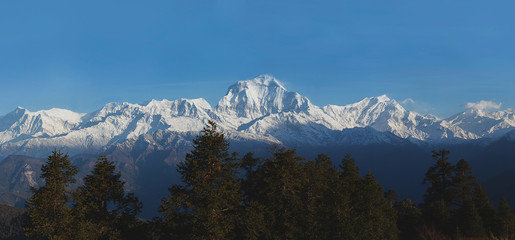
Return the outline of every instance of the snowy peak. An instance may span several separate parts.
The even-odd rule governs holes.
[[[427,141],[438,141],[443,138],[459,136],[465,135],[460,128],[449,129],[442,125],[442,120],[430,115],[422,115],[415,112],[408,111],[401,106],[398,102],[384,95],[376,97],[366,98],[358,102],[343,106],[328,105],[323,108],[324,112],[339,122],[343,124],[344,128],[365,127],[370,127],[381,132],[389,132],[399,137]]]
[[[182,98],[173,101],[165,100],[167,99],[159,100],[152,100],[141,105],[140,104],[122,103],[108,103],[101,109],[91,114],[89,120],[91,122],[105,121],[107,119],[115,117],[120,117],[124,116],[128,118],[132,118],[136,116],[147,115],[153,115],[160,116],[164,118],[175,117],[206,117],[211,110],[211,107],[207,101],[201,98],[195,99],[188,99]]]
[[[64,109],[55,108],[48,110],[44,110],[33,112],[23,108],[19,107],[1,118],[0,119],[0,144],[17,138],[48,137],[66,133],[70,131],[80,123],[82,118],[86,114],[77,113]]]
[[[475,135],[479,137],[498,137],[506,133],[512,129],[515,129],[515,113],[512,109],[508,109],[499,111],[491,112],[478,109],[468,109],[461,113],[455,115],[445,120],[451,125],[456,126]]]
[[[392,100],[385,94],[375,97],[369,98],[366,99],[369,99],[375,102],[391,102]]]
[[[156,100],[151,101],[142,107],[144,111],[150,114],[156,114],[173,116],[177,117],[181,116],[190,117],[195,117],[206,116],[207,112],[211,111],[211,107],[207,101],[201,98],[195,99],[188,99],[182,98],[174,101],[170,101],[165,99],[160,101]]]
[[[346,128],[361,127],[369,126],[378,122],[384,123],[384,121],[380,121],[389,119],[393,116],[403,116],[407,114],[407,111],[399,104],[394,100],[392,100],[385,95],[383,95],[376,97],[366,98],[358,102],[344,106],[328,105],[323,108],[324,112],[330,116],[341,121]],[[386,129],[378,129],[383,131]]]
[[[295,92],[291,92],[285,89],[283,85],[276,79],[269,75],[261,75],[253,79],[244,81],[240,81],[229,87],[227,94],[220,100],[216,109],[219,113],[232,115],[241,118],[248,118],[252,119],[261,117],[270,114],[282,112],[298,112],[308,110],[312,105],[308,99]]]
[[[515,130],[515,111],[510,109],[496,112],[490,112],[479,110],[468,110],[445,120],[429,115],[422,115],[405,109],[396,101],[385,95],[366,98],[354,103],[342,106],[330,105],[320,108],[314,105],[305,97],[296,92],[288,91],[281,82],[269,75],[261,75],[253,79],[238,82],[228,88],[227,94],[222,98],[214,110],[205,99],[152,100],[142,104],[120,103],[108,103],[97,111],[87,114],[83,114],[61,109],[54,109],[32,112],[20,107],[0,118],[0,157],[10,154],[27,154],[40,157],[57,147],[74,154],[86,151],[93,151],[127,141],[133,141],[141,136],[155,133],[194,134],[201,130],[210,119],[214,119],[231,138],[256,140],[276,143],[304,145],[335,144],[385,142],[396,143],[396,138],[417,143],[455,143],[482,138],[496,138]]]

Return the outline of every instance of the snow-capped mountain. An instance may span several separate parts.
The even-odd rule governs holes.
[[[19,138],[43,137],[51,137],[69,132],[81,122],[81,117],[85,115],[77,113],[68,110],[55,108],[48,110],[44,110],[35,112],[31,112],[26,109],[19,107],[0,119],[0,144]]]
[[[515,125],[515,113],[512,109],[502,110],[504,111],[488,112],[477,109],[469,109],[466,111],[455,115],[445,120],[450,124],[459,127],[477,138],[487,137],[494,138],[502,136],[512,130]]]
[[[437,143],[441,141],[452,141],[458,139],[468,140],[477,138],[476,136],[465,131],[458,126],[454,126],[443,120],[431,115],[422,115],[405,109],[396,101],[387,97],[386,95],[376,97],[366,98],[359,102],[343,106],[328,105],[324,107],[324,112],[332,117],[337,121],[345,124],[345,128],[358,127],[371,127],[381,132],[390,132],[402,138],[411,139],[415,141],[424,141],[432,143]]]
[[[22,154],[34,156],[45,156],[56,147],[72,154],[91,151],[97,151],[129,141],[136,141],[140,136],[157,132],[169,132],[189,135],[198,133],[206,124],[209,119],[215,120],[231,139],[257,141],[275,144],[295,145],[321,145],[366,144],[381,142],[400,144],[407,141],[432,144],[461,142],[474,139],[499,137],[515,129],[515,112],[510,109],[491,113],[475,110],[467,110],[448,119],[442,119],[429,115],[422,115],[405,109],[396,101],[384,95],[376,97],[366,98],[358,102],[342,106],[328,105],[321,108],[311,103],[308,98],[297,93],[289,91],[274,76],[262,75],[250,80],[240,81],[230,87],[214,109],[205,99],[152,100],[144,104],[118,103],[109,103],[97,111],[87,114],[61,109],[54,109],[32,112],[20,107],[0,118],[0,156],[4,157],[11,154]]]
[[[216,108],[217,112],[222,115],[227,115],[239,118],[248,119],[255,119],[270,114],[285,112],[298,112],[305,111],[313,107],[310,101],[305,97],[295,92],[287,91],[278,80],[269,75],[261,75],[251,80],[245,81],[240,81],[230,87],[226,95],[221,99]]]

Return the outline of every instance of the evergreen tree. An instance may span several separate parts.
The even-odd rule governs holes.
[[[457,209],[454,213],[454,222],[459,230],[460,235],[467,237],[486,237],[486,232],[482,219],[475,202],[474,201],[474,197],[478,183],[476,179],[472,174],[472,170],[468,163],[463,158],[457,162],[454,168],[453,180],[454,194],[453,202]]]
[[[74,211],[78,220],[75,226],[79,229],[76,237],[85,236],[85,239],[90,238],[95,235],[97,239],[140,239],[144,236],[136,229],[142,225],[136,218],[136,215],[141,211],[142,205],[140,201],[131,193],[125,195],[124,186],[124,182],[120,180],[121,176],[119,172],[115,173],[115,162],[109,161],[106,157],[102,156],[97,159],[93,172],[84,178],[84,185],[79,187],[74,195]]]
[[[486,237],[486,231],[482,220],[478,210],[474,203],[471,199],[467,199],[462,202],[461,206],[457,209],[454,217],[457,228],[456,226],[458,236],[471,237]]]
[[[501,237],[507,239],[515,239],[515,215],[510,206],[506,198],[504,197],[502,198],[501,198],[499,203],[497,217],[497,221],[495,233],[496,236]]]
[[[454,168],[454,172],[452,181],[452,185],[455,189],[453,194],[454,198],[452,202],[458,207],[464,206],[466,201],[469,201],[468,205],[472,199],[474,195],[475,189],[478,185],[476,178],[472,174],[472,170],[469,164],[464,159],[460,159]]]
[[[20,208],[11,207],[9,206],[0,204],[0,239],[17,240],[25,239],[23,234],[22,223],[24,210]]]
[[[485,190],[481,184],[478,184],[476,187],[473,198],[474,205],[478,212],[481,218],[483,223],[483,227],[487,235],[490,235],[494,233],[496,214],[496,209],[492,205],[487,195]]]
[[[224,133],[218,131],[217,126],[213,121],[209,121],[208,126],[204,128],[199,136],[193,140],[194,150],[187,154],[184,162],[179,163],[178,168],[184,186],[175,185],[169,189],[170,194],[162,200],[160,211],[169,229],[171,236],[183,239],[227,239],[233,237],[235,230],[238,209],[241,204],[240,181],[237,180],[238,166],[235,155],[229,155],[229,143],[226,139]]]
[[[414,240],[419,238],[419,232],[418,232],[422,225],[422,213],[420,209],[409,199],[405,199],[399,202],[395,202],[394,207],[398,215],[397,226],[399,230],[399,240]]]
[[[448,160],[449,151],[445,150],[440,150],[438,151],[433,151],[433,159],[436,161],[434,165],[430,167],[426,173],[423,183],[428,185],[422,206],[422,210],[425,218],[428,225],[436,227],[436,229],[449,234],[455,230],[452,223],[453,206],[455,197],[455,190],[453,186],[453,179],[454,167]]]
[[[337,226],[336,239],[359,239],[359,228],[356,216],[361,214],[355,210],[354,206],[357,206],[360,199],[360,190],[363,179],[359,174],[359,169],[356,165],[354,160],[350,154],[347,154],[340,164],[341,173],[339,171],[336,188],[337,192],[335,212],[336,210],[336,220]]]
[[[257,189],[255,178],[256,172],[263,163],[263,161],[259,158],[255,158],[253,152],[248,152],[250,153],[245,154],[241,160],[241,164],[240,164],[243,169],[245,173],[245,177],[242,181],[242,188],[243,196],[245,201],[245,205],[249,203],[250,199],[256,199]]]
[[[249,201],[241,208],[237,215],[237,223],[235,239],[247,239],[252,240],[263,239],[264,236],[270,236],[270,232],[267,225],[267,220],[265,214],[266,209],[264,205],[260,204],[256,201]]]
[[[295,150],[290,150],[280,149],[274,153],[274,158],[266,160],[260,169],[256,173],[256,181],[258,193],[255,200],[259,204],[264,206],[264,212],[268,230],[262,238],[269,239],[299,239],[306,235],[305,226],[303,222],[305,215],[303,197],[302,193],[303,189],[303,172],[301,163],[304,159],[296,155]]]
[[[240,209],[238,214],[236,238],[243,239],[260,239],[261,236],[269,235],[266,224],[264,210],[265,212],[265,206],[258,203],[258,188],[256,178],[256,172],[262,164],[262,160],[259,158],[255,158],[253,153],[249,151],[241,160],[241,166],[245,173],[245,177],[242,181],[243,204]]]
[[[495,212],[488,199],[484,190],[477,180],[472,174],[472,170],[469,164],[463,159],[459,160],[455,166],[448,161],[449,150],[441,150],[437,152],[433,152],[433,157],[436,161],[435,165],[431,166],[427,172],[424,181],[428,186],[422,206],[425,220],[429,227],[449,235],[472,237],[484,237],[491,233],[493,228],[493,220]]]
[[[394,206],[397,201],[398,203],[398,197],[397,193],[393,190],[390,189],[384,193],[384,198],[388,200],[389,201],[391,206],[393,207]]]
[[[342,161],[340,165],[341,172],[339,176],[341,182],[347,184],[344,184],[347,191],[351,192],[356,191],[359,186],[359,182],[362,181],[362,177],[359,174],[359,168],[355,163],[355,161],[350,154],[347,154]]]
[[[379,185],[373,175],[369,172],[362,181],[361,187],[357,195],[358,199],[354,203],[351,209],[351,215],[354,219],[356,225],[355,226],[357,230],[354,238],[361,239],[379,240],[382,239],[397,239],[398,231],[396,224],[397,218],[395,210],[392,207],[390,201],[389,201],[383,197],[383,189],[381,185]]]
[[[335,224],[336,216],[334,212],[335,207],[334,202],[335,187],[337,176],[337,172],[332,166],[332,161],[327,154],[319,154],[315,160],[316,161],[308,161],[304,164],[303,169],[304,172],[302,198],[304,201],[304,207],[305,215],[303,223],[305,225],[306,233],[306,237],[309,239],[328,239],[334,235],[336,228]]]
[[[72,239],[73,237],[70,232],[71,226],[73,219],[68,203],[70,202],[71,196],[70,184],[75,183],[74,177],[78,171],[76,167],[72,165],[68,159],[68,155],[56,150],[48,157],[47,162],[42,167],[42,172],[41,176],[45,182],[45,186],[35,187],[30,187],[33,194],[27,201],[26,206],[27,211],[26,213],[24,231],[28,238],[35,239]]]
[[[384,197],[383,189],[370,172],[364,178],[359,175],[359,169],[356,165],[353,158],[347,154],[340,164],[341,171],[338,177],[336,189],[338,194],[336,199],[337,203],[333,211],[336,212],[337,229],[333,235],[335,239],[347,239],[351,240],[356,239],[396,239],[398,235],[398,230],[396,224],[396,215],[395,211],[392,207],[391,201]]]

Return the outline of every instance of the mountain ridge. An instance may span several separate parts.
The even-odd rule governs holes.
[[[240,81],[232,85],[214,108],[204,98],[167,100],[152,100],[142,104],[122,103],[108,103],[99,110],[89,113],[76,113],[69,110],[56,108],[33,112],[19,107],[0,118],[0,158],[16,153],[38,157],[45,156],[51,149],[60,148],[72,154],[97,151],[143,135],[159,131],[182,133],[198,133],[210,119],[215,120],[229,137],[287,145],[349,144],[353,143],[368,144],[380,141],[395,144],[403,142],[386,135],[389,134],[419,144],[450,144],[483,139],[487,141],[501,137],[515,129],[515,111],[510,109],[494,112],[486,112],[479,110],[468,110],[446,119],[441,119],[431,115],[424,115],[405,109],[401,104],[385,95],[365,98],[357,102],[341,106],[336,105],[316,106],[306,97],[296,92],[288,91],[279,80],[270,75],[261,75],[253,79]],[[355,131],[364,131],[363,139],[358,139],[360,134]],[[352,128],[354,138],[349,137]]]

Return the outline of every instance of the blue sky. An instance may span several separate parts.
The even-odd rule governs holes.
[[[305,95],[315,104],[322,106],[328,104],[344,105],[372,96],[384,94],[400,101],[410,98],[415,101],[406,105],[408,109],[445,117],[462,110],[466,103],[484,100],[502,104],[502,108],[515,108],[515,16],[512,12],[515,4],[509,1],[301,1],[193,0],[183,1],[38,1],[1,1],[0,9],[0,114],[4,114],[19,106],[35,111],[54,107],[65,108],[80,112],[90,112],[102,107],[107,101],[140,103],[150,99],[205,98],[214,106],[232,83],[264,73],[273,75],[286,84],[287,88]]]

